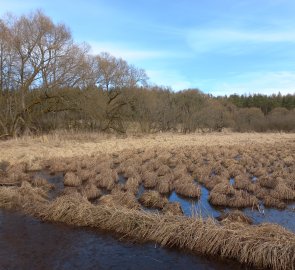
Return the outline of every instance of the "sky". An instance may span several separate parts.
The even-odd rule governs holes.
[[[0,0],[0,18],[8,12],[18,16],[40,9],[56,23],[64,23],[70,28],[75,41],[88,43],[91,47],[91,53],[108,52],[117,57],[121,57],[129,63],[145,70],[150,79],[148,83],[168,87],[176,91],[191,88],[197,88],[204,92],[214,95],[247,94],[259,93],[268,95],[279,92],[283,94],[295,93],[295,0],[209,0],[205,1],[187,0],[85,0],[77,0],[73,1],[65,0]]]

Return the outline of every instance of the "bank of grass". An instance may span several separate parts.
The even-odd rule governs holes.
[[[119,206],[93,205],[86,199],[77,194],[66,195],[59,197],[51,202],[45,200],[39,188],[34,188],[27,184],[19,188],[4,187],[0,189],[0,208],[19,209],[44,221],[57,222],[78,226],[86,226],[117,233],[124,237],[141,242],[152,241],[163,246],[172,247],[188,250],[198,254],[208,255],[237,260],[241,263],[258,268],[268,268],[281,270],[295,269],[295,235],[281,226],[272,224],[250,225],[244,222],[226,222],[220,223],[212,219],[204,219],[197,217],[187,217],[179,215],[162,215],[124,208]]]

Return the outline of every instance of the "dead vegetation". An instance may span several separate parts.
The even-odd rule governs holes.
[[[64,177],[64,184],[65,186],[76,187],[81,185],[82,183],[82,181],[75,173],[71,172],[67,172]]]
[[[229,222],[238,222],[248,224],[253,224],[253,223],[252,219],[247,216],[242,212],[238,210],[234,210],[229,212],[223,213],[216,219],[222,222],[222,223]]]
[[[78,196],[63,196],[49,204],[39,204],[32,213],[45,221],[56,221],[78,226],[88,226],[118,233],[126,237],[140,241],[153,241],[163,246],[174,247],[190,250],[199,254],[215,256],[220,256],[224,258],[233,259],[251,266],[262,268],[280,269],[285,270],[289,269],[293,270],[295,265],[294,247],[295,243],[294,234],[277,225],[270,224],[254,225],[249,225],[243,222],[226,222],[220,225],[212,220],[205,220],[197,218],[190,218],[177,215],[165,215],[165,218],[158,214],[146,213],[119,207],[113,207],[102,205],[95,206]]]
[[[163,196],[158,192],[154,190],[148,190],[143,193],[139,199],[139,202],[146,207],[150,208],[154,208],[163,209],[168,203],[169,202],[167,198]]]
[[[30,165],[24,163],[0,166],[0,207],[10,209],[21,209],[49,221],[59,221],[80,226],[91,226],[112,231],[141,240],[153,241],[168,246],[177,246],[201,253],[236,259],[251,266],[279,269],[290,269],[290,263],[294,263],[294,234],[286,231],[280,227],[268,224],[259,226],[249,226],[253,222],[240,211],[232,211],[220,217],[220,222],[207,221],[194,218],[183,217],[183,212],[179,203],[169,201],[167,196],[173,191],[182,196],[191,198],[197,201],[201,195],[201,184],[210,191],[208,200],[211,205],[228,208],[244,208],[249,207],[255,209],[261,204],[265,207],[284,209],[291,202],[295,200],[294,156],[295,150],[293,140],[275,144],[256,144],[224,146],[211,145],[164,148],[141,148],[110,154],[105,153],[96,155],[73,158],[62,158],[58,157],[42,162],[43,169],[53,172],[63,172],[65,189],[50,202],[46,198],[53,187],[43,176],[36,177],[29,171]],[[147,214],[142,211],[143,207],[159,209],[158,215]],[[120,182],[119,175],[125,176],[126,182]],[[199,240],[209,244],[201,246]],[[288,243],[284,247],[282,239]],[[138,191],[144,188],[143,194]],[[163,225],[158,227],[154,222]],[[282,238],[277,235],[282,234]]]

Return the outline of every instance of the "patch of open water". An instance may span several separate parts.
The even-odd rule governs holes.
[[[202,270],[217,269],[246,269],[248,268],[232,261],[220,261],[216,259],[197,256],[197,255],[172,249],[163,248],[153,244],[139,244],[116,240],[114,237],[95,230],[83,228],[77,228],[61,224],[44,223],[34,218],[17,213],[0,210],[0,269],[15,269],[32,270],[36,269],[49,270],[96,269],[198,269]]]

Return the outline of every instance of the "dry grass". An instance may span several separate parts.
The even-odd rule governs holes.
[[[295,240],[294,234],[277,225],[270,224],[254,225],[249,225],[246,219],[239,214],[228,216],[219,224],[210,219],[206,220],[195,218],[184,217],[180,215],[168,214],[169,204],[165,204],[167,212],[165,216],[133,210],[122,207],[130,194],[111,194],[117,203],[102,202],[96,206],[90,203],[82,197],[78,193],[59,197],[50,203],[46,200],[44,191],[38,188],[34,188],[28,183],[24,182],[21,188],[0,188],[0,207],[21,209],[40,218],[45,221],[63,222],[69,224],[79,226],[88,226],[118,233],[126,237],[141,241],[152,241],[164,246],[173,247],[190,250],[199,254],[218,256],[223,258],[234,259],[242,263],[260,268],[283,269],[281,270],[295,269],[295,256],[294,252]]]
[[[162,211],[164,214],[169,215],[183,215],[183,211],[179,202],[168,202],[170,203],[166,204]]]
[[[118,178],[118,176],[116,172],[111,170],[112,169],[108,169],[108,170],[103,171],[102,170],[100,174],[96,176],[95,180],[97,185],[102,188],[106,188],[107,190],[111,190],[114,188],[116,181]]]
[[[107,136],[101,134],[55,132],[51,135],[35,137],[24,137],[0,142],[0,160],[5,160],[13,164],[23,162],[27,163],[30,169],[40,169],[43,161],[47,159],[70,157],[79,157],[85,155],[92,155],[96,156],[102,153],[111,153],[115,151],[121,151],[127,149],[151,149],[163,148],[167,150],[185,146],[192,147],[219,145],[225,146],[234,145],[241,146],[255,144],[265,144],[274,145],[278,143],[282,143],[292,142],[295,138],[295,134],[291,134],[277,133],[273,134],[237,133],[190,134],[185,135],[168,133],[163,134],[149,135],[140,138],[136,138],[131,136],[123,139],[116,139],[115,137]]]
[[[227,222],[238,222],[248,224],[253,224],[253,222],[251,218],[250,218],[242,212],[238,210],[236,210],[225,213],[222,214],[216,219],[224,223]]]
[[[102,194],[101,190],[97,188],[94,184],[87,184],[86,186],[82,188],[81,193],[84,196],[89,200],[93,200],[96,199],[102,195]]]
[[[116,191],[111,194],[103,195],[98,201],[99,204],[115,207],[125,207],[131,209],[135,209],[139,210],[140,206],[134,194],[130,193],[131,192]]]
[[[254,196],[243,190],[237,190],[232,187],[229,183],[220,183],[213,188],[209,195],[208,199],[211,204],[216,206],[231,207],[235,208],[256,207],[258,204],[258,199]]]
[[[168,193],[174,188],[179,195],[199,198],[201,188],[193,182],[194,178],[210,190],[209,203],[217,206],[241,208],[257,206],[259,198],[265,207],[285,208],[288,201],[295,200],[294,164],[295,152],[295,134],[223,134],[201,134],[184,135],[172,134],[151,135],[140,138],[131,137],[120,139],[91,135],[91,140],[82,134],[76,134],[72,140],[65,134],[43,137],[15,139],[0,143],[0,159],[12,165],[0,170],[0,185],[5,182],[22,187],[0,187],[0,207],[12,209],[21,209],[49,221],[58,221],[80,226],[90,226],[116,232],[142,241],[153,241],[166,246],[174,246],[191,250],[198,253],[235,259],[250,266],[278,269],[294,269],[294,235],[278,226],[267,224],[255,226],[238,212],[231,213],[223,217],[221,222],[184,217],[178,203],[169,203],[167,198],[159,193]],[[61,195],[52,202],[47,201],[46,181],[33,179],[27,171],[39,168],[65,172],[64,182],[66,186]],[[135,196],[141,180],[145,188],[152,188],[157,190],[145,191],[139,199],[144,206],[161,209],[165,215],[148,214],[143,212]],[[125,185],[117,184],[119,171],[129,178]],[[98,187],[109,189],[111,194],[102,196]],[[99,198],[97,207],[87,201]],[[233,186],[229,182],[229,177],[236,177]],[[258,177],[257,181],[250,180],[253,175]]]
[[[201,194],[201,188],[191,181],[184,181],[182,182],[181,180],[175,182],[174,185],[175,192],[180,195],[183,196],[191,198],[199,198]]]
[[[29,182],[23,181],[21,187],[4,187],[0,188],[0,208],[11,209],[25,209],[29,207],[33,206],[39,203],[43,203],[47,202],[47,192],[42,189],[38,187],[32,187],[32,186]]]
[[[158,182],[156,186],[156,190],[160,192],[162,194],[167,194],[171,192],[173,188],[172,183],[172,175],[165,175],[167,176],[163,176],[159,177]]]
[[[159,192],[153,190],[149,190],[144,192],[143,193],[139,199],[139,202],[146,207],[150,208],[154,208],[163,209],[168,203],[169,202],[167,198],[163,196],[161,196]]]
[[[75,173],[71,172],[67,172],[64,177],[64,185],[67,186],[76,187],[81,185],[82,183],[82,181]]]
[[[157,182],[157,177],[156,173],[152,172],[144,172],[142,176],[143,183],[145,188],[154,188],[156,186]]]
[[[128,178],[124,187],[125,190],[133,194],[135,194],[139,191],[138,190],[140,183],[140,178]]]
[[[46,179],[40,176],[35,177],[31,182],[30,182],[33,187],[39,187],[45,190],[45,191],[49,191],[55,188],[55,186],[54,185],[49,183]]]

